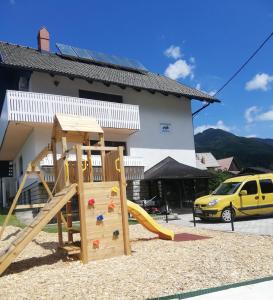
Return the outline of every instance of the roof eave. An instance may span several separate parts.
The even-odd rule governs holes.
[[[4,62],[0,62],[0,66],[14,69],[18,69],[32,71],[50,74],[58,75],[68,77],[72,77],[87,80],[91,80],[99,82],[111,84],[119,86],[124,85],[122,86],[130,87],[134,89],[140,89],[152,92],[164,93],[172,95],[179,97],[185,97],[189,99],[190,100],[194,100],[205,101],[211,103],[217,102],[221,102],[220,100],[211,98],[203,97],[199,97],[195,95],[191,95],[183,93],[178,93],[169,91],[165,91],[157,89],[152,89],[141,87],[116,82],[107,80],[103,80],[95,78],[85,76],[75,75],[70,75],[64,72],[54,71],[41,69],[39,68],[23,66],[8,64]]]

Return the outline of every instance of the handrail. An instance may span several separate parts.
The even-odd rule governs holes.
[[[91,150],[96,151],[94,150],[98,151],[100,150],[103,151],[118,151],[118,147],[114,147],[100,146],[81,146],[81,149],[84,150]]]

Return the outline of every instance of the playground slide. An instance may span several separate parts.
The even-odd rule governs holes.
[[[163,227],[156,222],[154,220],[145,210],[135,203],[129,200],[127,200],[128,212],[132,214],[135,219],[148,230],[158,235],[160,239],[169,240],[173,240],[174,238],[174,233],[173,231]]]
[[[5,271],[12,262],[24,249],[32,240],[43,228],[62,208],[77,192],[77,184],[73,184],[59,192],[43,207],[39,213],[35,218],[30,225],[23,229],[16,237],[9,246],[0,252],[0,275]]]

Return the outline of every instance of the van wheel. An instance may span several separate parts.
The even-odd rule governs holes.
[[[231,213],[229,208],[225,208],[222,212],[221,216],[221,220],[225,223],[227,223],[231,222],[231,218],[233,217],[234,219],[235,215],[235,211],[234,213],[233,209]]]

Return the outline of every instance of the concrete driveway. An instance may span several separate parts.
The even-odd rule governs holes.
[[[235,232],[238,232],[259,235],[269,235],[273,236],[273,216],[267,216],[265,217],[258,217],[244,218],[235,220],[234,225]],[[231,223],[223,223],[219,221],[202,221],[196,218],[196,227],[199,228],[213,230],[227,231],[231,231]],[[180,220],[172,220],[168,222],[171,224],[175,224],[190,227],[194,227],[192,213],[186,214],[180,214],[179,216]],[[162,220],[161,223],[165,223]]]

